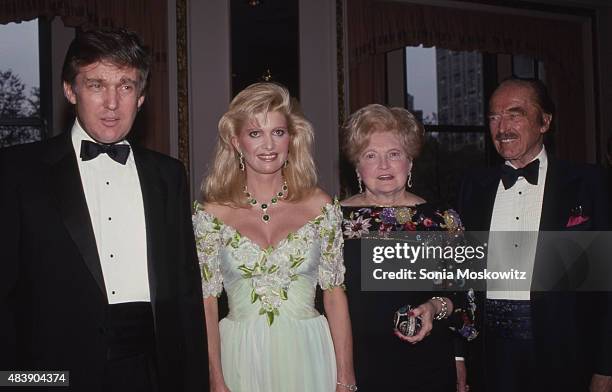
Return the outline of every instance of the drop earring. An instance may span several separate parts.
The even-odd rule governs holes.
[[[411,170],[408,174],[407,184],[406,182],[407,189],[411,188],[412,186],[412,175]]]
[[[242,152],[240,150],[239,155],[239,167],[240,171],[245,171],[245,167],[244,156]]]
[[[356,174],[358,183],[359,193],[363,193],[362,179],[361,178],[360,174],[356,168]]]

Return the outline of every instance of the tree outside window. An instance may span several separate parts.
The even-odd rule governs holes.
[[[44,124],[41,114],[40,76],[39,65],[38,20],[0,25],[0,148],[41,140],[44,136]]]

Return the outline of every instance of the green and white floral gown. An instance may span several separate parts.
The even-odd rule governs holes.
[[[219,296],[225,287],[228,296],[229,314],[219,322],[221,341],[221,360],[225,381],[231,392],[299,392],[321,392],[334,391],[336,386],[336,368],[334,351],[327,320],[313,307],[317,282],[324,290],[343,284],[345,270],[342,255],[343,242],[341,228],[342,217],[339,204],[326,204],[320,215],[289,235],[274,247],[263,249],[236,230],[201,209],[196,210],[193,220],[201,272],[204,297]]]

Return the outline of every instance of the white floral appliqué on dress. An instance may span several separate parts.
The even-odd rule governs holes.
[[[336,386],[336,368],[334,351],[327,320],[313,307],[317,282],[324,290],[343,285],[345,270],[342,255],[343,242],[341,227],[342,217],[339,205],[335,203],[324,206],[322,214],[291,233],[276,246],[263,249],[252,241],[205,211],[197,209],[193,218],[204,296],[219,296],[225,287],[228,296],[229,314],[219,322],[221,338],[221,357],[224,377],[227,385],[232,392],[250,391],[257,392],[315,391],[320,392],[334,391]]]

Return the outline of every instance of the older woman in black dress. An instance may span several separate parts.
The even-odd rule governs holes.
[[[413,161],[418,155],[424,140],[424,128],[408,110],[373,104],[365,107],[352,114],[344,129],[343,150],[356,169],[360,193],[342,201],[346,269],[350,312],[354,324],[356,374],[360,390],[375,391],[390,388],[406,391],[446,391],[465,390],[465,378],[456,376],[465,374],[464,362],[455,362],[453,335],[449,328],[448,316],[457,312],[456,296],[447,296],[430,292],[365,292],[360,290],[360,238],[364,235],[384,235],[390,231],[440,230],[463,231],[459,217],[452,209],[426,201],[407,190],[411,187]],[[395,311],[407,304],[418,305],[412,312],[423,322],[420,331],[414,336],[404,336],[392,327]],[[471,319],[460,317],[467,322],[454,329],[472,337],[476,336]],[[467,303],[461,303],[463,309]]]

